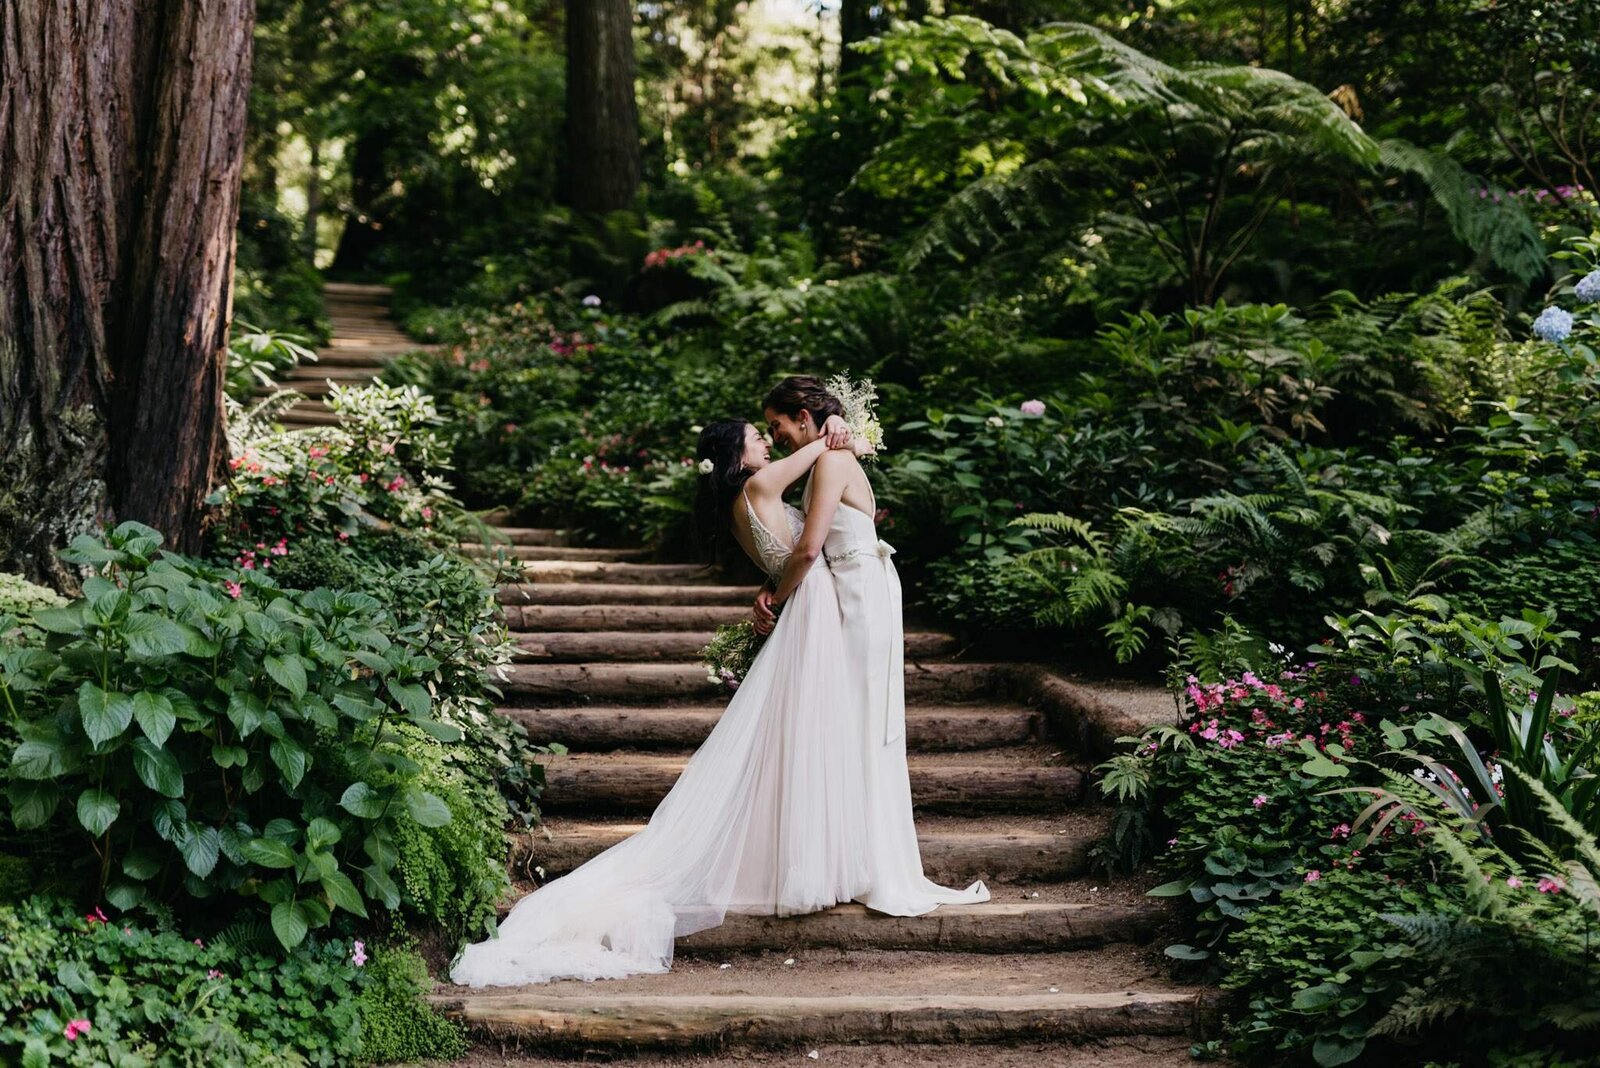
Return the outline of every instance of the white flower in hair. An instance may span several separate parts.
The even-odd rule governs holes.
[[[858,383],[854,382],[845,374],[838,374],[828,380],[825,388],[840,401],[845,422],[853,434],[867,441],[873,447],[874,453],[861,459],[871,459],[884,450],[883,430],[875,412],[874,403],[878,395],[871,380],[865,379]]]
[[[709,457],[701,460],[698,466],[698,470],[701,475],[709,475],[715,470],[715,464]]]

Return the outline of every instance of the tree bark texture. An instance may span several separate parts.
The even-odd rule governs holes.
[[[630,0],[569,0],[566,6],[567,76],[567,134],[569,153],[569,203],[579,211],[604,212],[629,206],[641,179],[641,155],[635,86],[636,68],[633,40],[633,10]]]
[[[71,577],[54,553],[72,534],[111,520],[139,520],[165,533],[169,547],[191,552],[199,546],[206,493],[227,475],[222,399],[253,30],[253,0],[22,0],[0,4],[0,488],[0,566],[71,587]]]

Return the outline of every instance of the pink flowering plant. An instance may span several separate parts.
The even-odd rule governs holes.
[[[399,528],[441,545],[458,525],[462,513],[444,476],[449,464],[448,447],[436,428],[439,420],[432,401],[414,388],[377,385],[333,389],[327,401],[339,417],[339,426],[280,432],[261,425],[264,420],[241,413],[230,425],[231,481],[213,493],[208,502],[221,507],[223,520],[212,532],[217,553],[232,556],[241,568],[269,570],[309,538],[359,543],[376,532]]]

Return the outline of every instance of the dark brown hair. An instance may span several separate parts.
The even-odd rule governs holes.
[[[796,419],[802,411],[809,412],[816,428],[820,429],[830,415],[843,415],[843,409],[839,400],[828,391],[820,379],[812,376],[790,376],[778,383],[763,399],[763,409],[770,409]]]
[[[738,547],[731,534],[732,505],[752,473],[744,465],[746,431],[750,424],[743,420],[725,418],[704,427],[697,442],[696,461],[710,460],[713,466],[711,472],[698,475],[692,516],[696,545],[704,562],[727,564],[735,557]]]

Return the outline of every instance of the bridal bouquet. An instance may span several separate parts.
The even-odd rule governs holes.
[[[845,374],[838,374],[827,381],[826,387],[841,403],[845,420],[853,434],[868,441],[875,451],[862,459],[871,459],[883,451],[883,431],[875,411],[874,404],[878,395],[872,381],[865,379],[858,383],[854,382]]]
[[[730,692],[738,689],[765,640],[765,636],[757,634],[751,621],[745,620],[735,624],[726,624],[719,627],[710,643],[700,651],[708,671],[708,681],[722,683]]]

